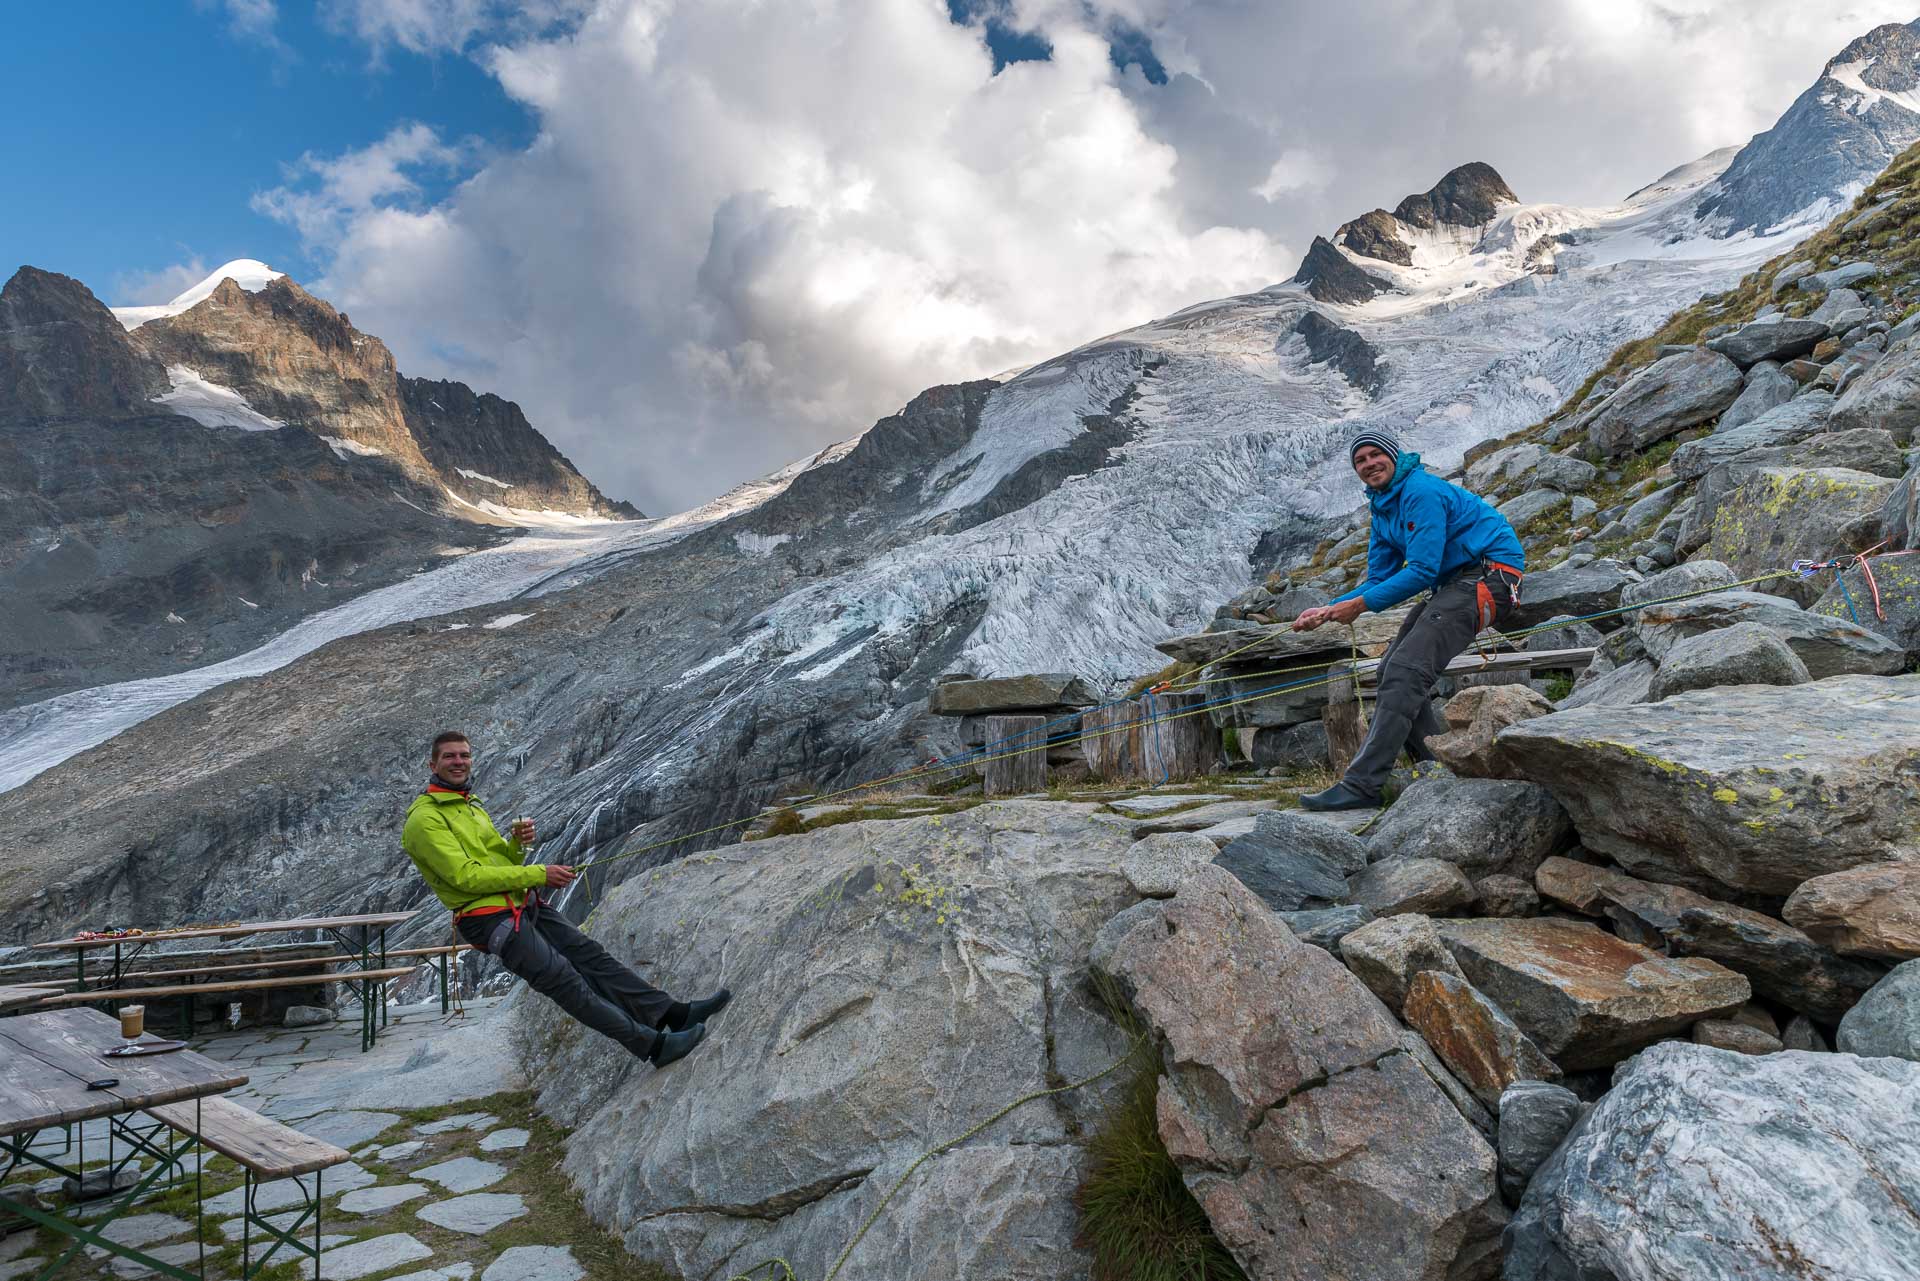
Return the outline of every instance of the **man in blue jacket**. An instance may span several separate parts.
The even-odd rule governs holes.
[[[1506,517],[1482,499],[1423,470],[1417,453],[1403,452],[1391,434],[1372,430],[1356,436],[1350,448],[1351,465],[1366,486],[1372,515],[1366,581],[1326,606],[1304,610],[1293,623],[1294,630],[1311,630],[1327,622],[1350,623],[1365,611],[1385,611],[1426,590],[1433,594],[1410,613],[1383,659],[1375,709],[1367,739],[1340,782],[1325,791],[1300,797],[1302,806],[1313,811],[1377,807],[1383,786],[1403,747],[1418,759],[1428,759],[1424,739],[1447,728],[1429,703],[1440,672],[1487,626],[1500,626],[1518,603],[1525,551]]]

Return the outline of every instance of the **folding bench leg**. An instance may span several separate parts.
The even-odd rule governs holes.
[[[299,1212],[284,1228],[271,1223],[257,1207],[255,1200],[259,1186],[251,1169],[244,1171],[245,1207],[243,1218],[242,1271],[243,1281],[249,1281],[265,1269],[274,1255],[285,1245],[296,1254],[313,1260],[315,1281],[320,1281],[320,1264],[323,1208],[323,1171],[314,1171],[311,1193],[298,1175],[292,1180],[302,1195]],[[255,1262],[251,1254],[251,1231],[256,1226],[274,1242]],[[309,1214],[313,1224],[312,1241],[310,1245],[300,1236]]]

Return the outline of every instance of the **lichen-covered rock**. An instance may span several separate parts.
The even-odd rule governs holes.
[[[737,995],[706,1045],[678,1068],[656,1072],[536,998],[518,1003],[544,1110],[574,1130],[565,1166],[589,1213],[639,1257],[686,1276],[728,1275],[773,1254],[787,1258],[801,1275],[821,1276],[910,1161],[1024,1093],[1095,1074],[1126,1051],[1127,1041],[1089,995],[1088,956],[1099,928],[1135,898],[1119,869],[1131,843],[1127,832],[1095,822],[1087,806],[1012,801],[924,819],[848,824],[687,858],[635,876],[612,891],[593,918],[593,934],[614,953],[672,991],[707,991],[731,979]],[[1053,1279],[1084,1274],[1071,1199],[1085,1168],[1078,1136],[1092,1128],[1120,1085],[1117,1076],[1048,1104],[1019,1109],[982,1135],[925,1163],[867,1236],[841,1276],[872,1281],[910,1276]]]
[[[1781,639],[1759,623],[1745,622],[1683,639],[1668,651],[1652,681],[1649,692],[1655,702],[1680,693],[1732,684],[1798,685],[1811,680],[1807,667]]]
[[[1920,714],[1920,675],[1879,678],[1849,675],[1790,687],[1734,686],[1676,696],[1662,703],[1565,711],[1517,724],[1502,733],[1509,753],[1527,777],[1547,787],[1571,815],[1583,845],[1646,877],[1707,889],[1713,884],[1782,897],[1813,877],[1862,865],[1920,857],[1920,834],[1911,817],[1920,810],[1920,741],[1911,730]]]
[[[1682,1042],[1648,1049],[1616,1075],[1615,1084],[1536,1173],[1506,1238],[1506,1276],[1513,1281],[1667,1281],[1908,1281],[1920,1252],[1920,1110],[1920,1065],[1894,1059],[1860,1059],[1792,1052],[1753,1057]]]
[[[1561,1071],[1501,1009],[1464,979],[1438,970],[1422,970],[1411,979],[1402,1013],[1408,1026],[1419,1032],[1450,1070],[1488,1107],[1498,1109],[1503,1090],[1520,1079],[1557,1081]]]
[[[1218,869],[1206,869],[1187,882],[1172,901],[1152,901],[1109,936],[1098,960],[1165,1044],[1158,1108],[1160,1134],[1217,1235],[1251,1277],[1301,1279],[1338,1276],[1355,1281],[1442,1281],[1463,1274],[1465,1261],[1481,1258],[1504,1213],[1494,1189],[1495,1155],[1402,1045],[1400,1028],[1375,998],[1329,954],[1296,941],[1246,888]]]
[[[1578,422],[1593,444],[1609,457],[1617,457],[1651,445],[1686,428],[1715,417],[1735,400],[1743,386],[1743,374],[1733,360],[1715,352],[1697,348],[1665,357],[1630,377],[1618,390]]]
[[[1397,1014],[1401,1012],[1413,977],[1430,969],[1465,978],[1430,918],[1416,912],[1376,919],[1343,939],[1342,958],[1350,970],[1386,1005]]]
[[[1839,1051],[1864,1057],[1890,1057],[1920,1062],[1920,959],[1896,966],[1840,1021],[1836,1042]]]
[[[1461,778],[1441,774],[1414,782],[1382,815],[1368,834],[1368,848],[1377,868],[1382,861],[1397,859],[1435,859],[1454,864],[1473,878],[1500,872],[1529,877],[1542,859],[1568,845],[1572,826],[1566,812],[1548,791],[1530,782],[1515,779]]]
[[[1810,608],[1810,612],[1854,623],[1883,637],[1911,653],[1920,652],[1920,556],[1871,557],[1868,568],[1852,567],[1833,576],[1833,582]]]
[[[1747,976],[1758,994],[1831,1023],[1836,1021],[1882,977],[1879,967],[1842,957],[1797,928],[1754,910],[1712,899],[1682,887],[1644,881],[1611,870],[1556,857],[1543,863],[1535,876],[1539,891],[1549,899],[1586,914],[1620,919],[1624,913],[1670,954],[1704,956]]]
[[[1506,777],[1508,770],[1497,749],[1495,735],[1510,724],[1554,711],[1553,704],[1542,695],[1525,685],[1470,686],[1450,699],[1442,712],[1450,732],[1428,738],[1426,748],[1455,774],[1464,777]]]
[[[1475,919],[1438,922],[1441,935],[1466,976],[1563,1068],[1573,1070],[1608,1066],[1648,1043],[1687,1027],[1700,1018],[1730,1012],[1746,1002],[1752,993],[1747,979],[1705,958],[1670,958],[1618,938],[1584,922],[1544,917],[1524,920]]]
[[[1535,1171],[1549,1158],[1581,1116],[1583,1106],[1578,1096],[1563,1086],[1544,1080],[1520,1079],[1509,1085],[1500,1098],[1497,1148],[1501,1194],[1510,1205],[1517,1205]]]
[[[1662,661],[1673,647],[1684,639],[1741,622],[1757,622],[1778,635],[1804,664],[1814,681],[1845,674],[1892,675],[1903,670],[1906,655],[1899,644],[1846,618],[1804,609],[1779,597],[1751,591],[1729,591],[1662,605],[1649,605],[1638,614],[1637,637],[1655,661]]]
[[[1391,858],[1377,863],[1350,879],[1348,894],[1352,901],[1364,905],[1377,916],[1390,916],[1405,913],[1437,914],[1465,907],[1472,902],[1473,884],[1455,864],[1432,858]]]
[[[1843,468],[1765,468],[1741,483],[1716,509],[1708,546],[1710,556],[1726,563],[1741,579],[1788,566],[1795,560],[1823,560],[1864,549],[1879,541],[1879,513],[1895,482],[1887,478]],[[1820,593],[1808,580],[1789,576],[1760,585],[1762,590],[1811,604]]]
[[[1786,920],[1837,952],[1896,960],[1920,958],[1920,861],[1870,864],[1809,879],[1795,889],[1782,910]]]

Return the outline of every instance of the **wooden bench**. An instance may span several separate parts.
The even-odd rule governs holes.
[[[350,1160],[348,1152],[257,1113],[226,1098],[215,1096],[196,1101],[147,1107],[146,1111],[172,1129],[242,1166],[244,1194],[242,1255],[244,1279],[262,1270],[283,1245],[314,1261],[316,1281],[320,1274],[320,1249],[324,1170]],[[303,1199],[291,1223],[274,1224],[256,1208],[255,1198],[260,1183],[292,1179]],[[251,1231],[256,1227],[275,1241],[256,1261],[251,1254]],[[298,1235],[311,1216],[313,1237],[310,1245]],[[311,1190],[301,1178],[310,1173],[313,1177]],[[288,1212],[275,1209],[274,1217],[283,1217]]]
[[[123,988],[96,989],[51,995],[39,1002],[36,1008],[46,1009],[69,1005],[107,1003],[136,999],[186,999],[189,1027],[192,1019],[192,1002],[201,995],[335,984],[363,984],[357,995],[362,1008],[362,1050],[370,1049],[378,1034],[380,1008],[376,1004],[375,989],[384,990],[385,982],[411,976],[417,965],[373,970],[353,970],[320,974],[303,974],[259,979]]]

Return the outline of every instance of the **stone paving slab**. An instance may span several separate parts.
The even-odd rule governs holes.
[[[423,1207],[416,1212],[416,1217],[447,1229],[472,1235],[481,1235],[530,1212],[522,1197],[516,1194],[478,1193],[453,1198]]]
[[[339,1198],[336,1208],[347,1213],[365,1215],[380,1213],[419,1197],[429,1195],[429,1190],[418,1184],[409,1183],[371,1187],[348,1192]]]
[[[481,1281],[576,1281],[585,1276],[585,1269],[573,1258],[570,1247],[533,1245],[512,1247],[503,1252],[482,1274]]]
[[[490,1186],[506,1177],[508,1170],[500,1165],[469,1156],[463,1156],[412,1171],[411,1177],[431,1181],[456,1194],[475,1192]]]
[[[386,1112],[343,1110],[322,1113],[304,1121],[298,1128],[309,1136],[342,1148],[353,1148],[370,1141],[401,1121],[398,1115]]]
[[[404,1161],[416,1156],[426,1149],[427,1145],[424,1140],[409,1140],[403,1142],[370,1148],[359,1155],[365,1159],[375,1159],[388,1164]]]
[[[409,1234],[393,1233],[325,1250],[320,1261],[322,1275],[328,1281],[350,1281],[430,1258],[433,1250]]]
[[[522,1128],[506,1128],[493,1131],[480,1141],[478,1146],[482,1151],[493,1152],[522,1149],[530,1140],[530,1132]]]
[[[429,1136],[463,1130],[486,1130],[498,1124],[498,1118],[491,1113],[478,1112],[459,1114],[414,1126],[414,1134]]]
[[[1232,800],[1230,796],[1223,794],[1198,794],[1194,795],[1145,795],[1109,802],[1111,809],[1130,817],[1144,818],[1184,806],[1207,802],[1211,803]]]
[[[255,1207],[258,1212],[267,1213],[301,1204],[305,1195],[294,1179],[283,1179],[257,1186],[255,1194]],[[351,1191],[378,1183],[377,1177],[353,1161],[323,1172],[322,1191],[329,1198],[336,1193]],[[205,1200],[205,1212],[210,1215],[240,1215],[245,1209],[243,1188],[235,1188]],[[302,1177],[310,1189],[313,1176],[307,1175]]]
[[[462,1261],[445,1267],[413,1272],[391,1279],[391,1281],[470,1281],[475,1272],[475,1266],[472,1262]]]

